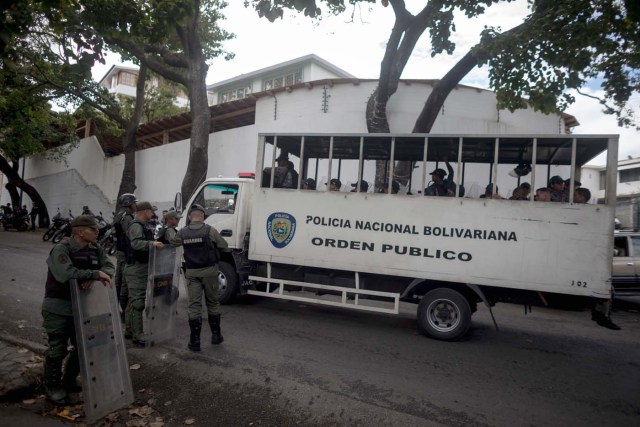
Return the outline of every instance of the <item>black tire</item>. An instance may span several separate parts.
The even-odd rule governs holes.
[[[52,226],[43,234],[42,239],[43,241],[47,241],[51,239],[55,233],[56,231],[56,230],[55,226]]]
[[[234,266],[228,263],[221,261],[219,264],[219,273],[218,277],[219,283],[219,302],[222,304],[228,304],[232,303],[238,292],[238,278]]]
[[[23,232],[27,230],[28,226],[27,224],[21,221],[17,224],[16,229],[18,230],[16,231]]]
[[[53,244],[57,244],[58,243],[65,237],[66,233],[66,228],[61,228],[53,235],[52,239],[51,239]]]
[[[114,255],[116,252],[116,242],[112,240],[110,245],[107,250],[108,255]]]
[[[447,341],[453,341],[458,340],[464,336],[468,330],[471,322],[471,316],[472,312],[468,301],[466,297],[458,291],[447,288],[437,288],[428,292],[422,299],[419,304],[417,312],[417,318],[419,326],[423,333],[428,336],[435,339]]]

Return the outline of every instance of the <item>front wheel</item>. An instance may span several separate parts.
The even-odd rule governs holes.
[[[462,338],[469,328],[471,321],[471,309],[467,298],[459,292],[455,290],[447,288],[438,288],[430,291],[423,297],[419,304],[418,308],[417,317],[419,326],[425,335],[437,339],[447,341],[454,341]]]
[[[51,239],[55,233],[56,231],[56,230],[55,226],[52,226],[43,234],[42,239],[43,241],[47,241]]]
[[[218,279],[219,283],[219,300],[220,304],[227,304],[231,303],[237,294],[238,290],[238,280],[235,268],[231,264],[224,262],[219,262],[219,269]]]
[[[107,251],[108,255],[113,255],[115,254],[117,249],[115,240],[111,239],[110,241],[110,245],[108,247]]]
[[[66,233],[66,227],[64,227],[60,229],[53,235],[52,240],[52,241],[54,244],[58,243],[65,237]]]

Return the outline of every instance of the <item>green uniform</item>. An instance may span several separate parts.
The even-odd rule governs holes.
[[[118,249],[115,254],[116,260],[116,273],[115,280],[116,290],[122,309],[125,311],[128,300],[128,289],[124,277],[124,269],[126,256],[124,250],[125,242],[118,241],[117,244]],[[123,211],[122,217],[120,220],[120,226],[125,235],[130,224],[134,219],[131,213]],[[122,237],[117,235],[117,239]],[[122,238],[124,241],[124,234]]]
[[[60,379],[63,361],[68,353],[67,349],[69,341],[76,347],[76,340],[69,281],[76,278],[79,284],[84,281],[98,279],[100,270],[112,277],[114,273],[114,266],[107,257],[105,251],[98,245],[91,244],[86,247],[81,248],[74,238],[56,245],[47,257],[48,273],[45,295],[42,306],[43,326],[48,336],[48,348],[45,353],[45,384],[48,394],[58,392],[58,396],[65,396],[60,390]],[[69,356],[66,364],[63,385],[69,388],[79,373],[78,350],[74,350]]]
[[[152,233],[146,230],[146,225],[136,220],[131,223],[128,228],[127,233],[128,244],[132,250],[142,255],[146,252],[147,256],[146,261],[143,259],[128,259],[125,265],[124,272],[124,279],[128,289],[129,298],[127,307],[125,313],[126,332],[130,332],[134,340],[141,340],[143,332],[143,313],[145,306],[146,291],[148,279],[148,258],[149,250],[153,243]]]
[[[206,307],[209,315],[215,315],[220,313],[218,273],[219,269],[217,265],[201,268],[187,268],[185,275],[187,280],[188,308],[188,317],[191,319],[200,318],[202,314],[202,295],[204,291]],[[228,245],[225,239],[211,226],[209,233],[209,237],[219,250],[228,250]],[[183,242],[182,234],[180,229],[170,241],[173,246],[181,246]],[[205,224],[201,222],[192,222],[187,228],[194,230],[200,230]]]

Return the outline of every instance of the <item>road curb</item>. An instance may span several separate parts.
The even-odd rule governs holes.
[[[33,394],[40,386],[43,373],[42,358],[38,355],[43,353],[44,347],[6,334],[0,334],[0,402],[16,402]]]
[[[23,339],[4,333],[0,333],[0,340],[5,342],[19,347],[23,347],[39,355],[43,355],[47,347],[41,344],[36,343],[28,340]]]

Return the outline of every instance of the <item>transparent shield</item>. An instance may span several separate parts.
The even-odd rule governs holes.
[[[134,399],[127,358],[118,309],[118,301],[114,286],[106,286],[95,280],[89,290],[82,290],[75,279],[70,282],[78,351],[80,363],[86,420],[87,424],[91,424],[106,415],[122,407],[132,403]]]
[[[149,270],[145,312],[145,321],[147,329],[147,345],[151,346],[175,338],[175,325],[178,296],[179,262],[176,261],[181,259],[181,252],[172,247],[165,246],[161,251],[151,247],[150,254]]]

